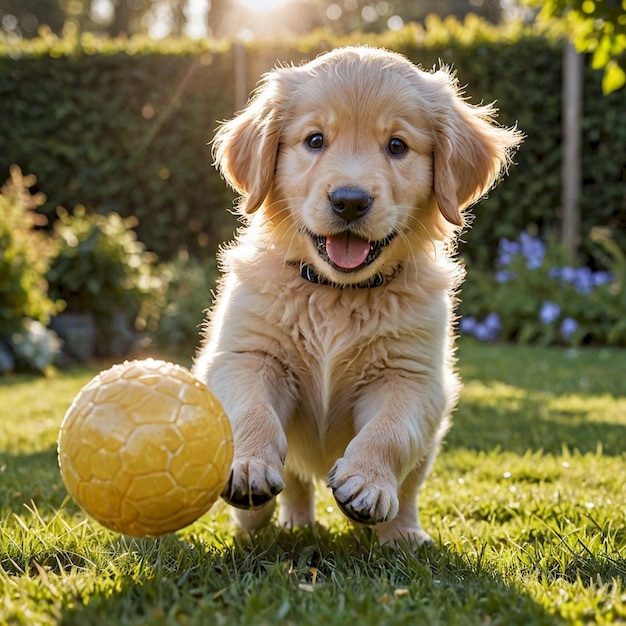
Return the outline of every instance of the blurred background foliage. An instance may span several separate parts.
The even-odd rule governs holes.
[[[477,218],[459,248],[470,273],[464,296],[468,316],[492,315],[492,289],[484,290],[486,274],[495,282],[501,241],[516,241],[525,232],[555,247],[561,227],[562,101],[561,76],[568,21],[556,20],[560,12],[577,11],[583,16],[600,2],[573,7],[556,6],[537,23],[537,10],[512,0],[381,1],[349,0],[186,0],[0,0],[0,180],[12,179],[11,211],[20,197],[34,239],[47,231],[57,247],[63,247],[59,223],[78,213],[76,224],[88,219],[94,232],[105,229],[97,214],[122,226],[106,235],[115,240],[119,258],[141,259],[141,270],[116,283],[134,286],[130,293],[113,295],[110,302],[131,302],[126,325],[149,335],[157,348],[191,355],[216,276],[214,256],[219,245],[231,237],[238,223],[230,211],[234,197],[212,167],[209,142],[218,123],[240,109],[261,74],[280,62],[298,63],[339,45],[370,44],[397,50],[428,69],[443,63],[453,66],[472,103],[497,101],[500,124],[518,127],[527,135],[510,176],[475,209]],[[602,89],[606,77],[590,50],[583,76],[581,242],[576,264],[594,271],[612,270],[614,279],[601,293],[622,294],[612,255],[602,253],[590,233],[600,226],[615,249],[626,250],[626,129],[623,88]],[[43,323],[62,307],[71,308],[72,298],[63,292],[59,260],[42,256],[40,281],[28,278],[37,294],[21,295],[25,304],[12,325],[13,334],[23,318],[32,317]],[[515,328],[515,310],[500,320],[501,338],[530,341],[541,336],[546,343],[626,342],[623,331],[611,333],[612,317],[588,325],[605,330],[562,335]],[[119,332],[119,316],[112,310],[102,317],[100,335]],[[613,47],[604,60],[620,67],[624,57]],[[89,259],[72,265],[75,272],[106,261]],[[140,248],[134,256],[122,252],[132,239]],[[534,274],[522,283],[533,289],[538,277]],[[3,285],[0,311],[8,310]],[[545,303],[535,298],[535,318]],[[0,262],[10,266],[7,246]],[[17,284],[14,270],[0,267]],[[98,274],[86,271],[92,288]],[[71,265],[71,252],[58,256]],[[619,36],[620,15],[612,28]],[[100,341],[100,350],[106,354],[108,343]]]
[[[423,21],[428,15],[453,16],[461,20],[470,12],[497,24],[504,18],[524,13],[526,9],[517,5],[515,0],[412,0],[272,0],[2,0],[0,8],[4,17],[2,26],[7,35],[15,37],[36,37],[42,26],[58,36],[77,32],[93,32],[109,36],[145,34],[154,37],[189,35],[193,36],[274,38],[278,35],[300,36],[318,28],[327,28],[338,34],[366,30],[376,32],[405,23]]]
[[[591,66],[596,69],[604,69],[603,88],[606,93],[619,89],[626,84],[626,5],[622,0],[528,0],[530,5],[540,8],[539,20],[561,19],[563,28],[575,45],[579,52],[591,54]]]

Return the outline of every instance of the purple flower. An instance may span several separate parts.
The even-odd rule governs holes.
[[[579,293],[585,295],[589,294],[592,290],[593,286],[593,278],[592,271],[587,267],[580,267],[575,272],[575,277],[573,283],[574,289]]]
[[[594,272],[588,267],[575,268],[568,266],[561,268],[554,267],[550,269],[548,273],[550,277],[572,285],[577,292],[584,295],[590,294],[595,287],[611,282],[615,279],[611,273],[602,271]]]
[[[488,315],[484,321],[484,325],[490,330],[498,334],[501,328],[501,324],[500,317],[497,312],[493,312]]]
[[[559,305],[553,302],[547,301],[542,304],[539,314],[540,321],[544,324],[550,324],[556,320],[560,314],[561,310]]]
[[[472,316],[463,317],[460,322],[459,327],[461,332],[472,335],[477,323],[476,317]]]
[[[604,284],[610,283],[615,279],[612,273],[604,271],[598,271],[593,274],[593,282],[594,286],[600,286]]]
[[[495,280],[499,283],[504,283],[508,282],[512,280],[516,277],[516,273],[505,270],[498,270],[495,275]]]
[[[498,257],[496,263],[498,267],[506,267],[511,261],[513,257],[522,251],[521,245],[517,242],[511,241],[505,238],[500,238],[498,245]]]
[[[494,312],[489,314],[481,323],[474,316],[464,317],[461,321],[459,327],[462,333],[471,335],[481,341],[492,341],[498,338],[501,328],[500,316]]]
[[[561,268],[560,277],[564,282],[573,283],[576,278],[576,269],[570,266],[566,266]]]
[[[474,336],[481,341],[493,341],[498,338],[501,328],[500,316],[495,312],[491,312],[482,323],[476,323],[474,330]]]
[[[521,251],[526,261],[526,265],[528,269],[538,269],[543,263],[546,251],[545,246],[539,238],[533,237],[524,231],[520,236]]]
[[[475,328],[473,334],[478,340],[483,341],[487,341],[491,340],[492,334],[490,330],[482,323],[478,323]]]
[[[579,323],[573,318],[567,317],[562,322],[560,328],[560,333],[562,337],[566,341],[570,339],[573,334],[577,331],[579,327]]]

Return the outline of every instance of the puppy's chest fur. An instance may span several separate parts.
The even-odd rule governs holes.
[[[312,291],[305,288],[294,293],[284,292],[292,302],[285,302],[285,312],[279,322],[288,338],[283,342],[281,359],[292,376],[296,408],[286,427],[289,448],[288,463],[297,473],[325,476],[336,459],[342,456],[346,446],[356,434],[356,405],[363,391],[374,383],[379,383],[402,362],[411,361],[411,367],[420,368],[414,361],[423,350],[418,346],[429,341],[432,313],[425,310],[420,323],[416,323],[415,313],[401,309],[399,302],[408,303],[406,298],[398,299],[386,289],[357,291],[353,290],[339,291],[331,287],[317,287]],[[437,324],[447,318],[445,307]]]
[[[364,307],[361,301],[357,307],[352,294],[325,298],[324,295],[337,296],[318,292],[307,299],[305,307],[295,307],[298,313],[282,327],[290,334],[286,358],[287,364],[295,380],[296,409],[286,428],[291,454],[289,460],[321,476],[328,472],[333,461],[341,457],[346,445],[355,435],[354,408],[360,389],[374,377],[385,362],[384,341],[377,329],[378,325],[374,319],[380,317],[369,307]],[[367,299],[355,298],[359,301]]]

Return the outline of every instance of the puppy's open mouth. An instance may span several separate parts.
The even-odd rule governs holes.
[[[324,236],[309,233],[321,258],[337,270],[344,273],[355,272],[368,266],[378,258],[382,250],[395,239],[397,233],[392,233],[385,239],[373,242],[364,239],[348,231],[333,235]]]

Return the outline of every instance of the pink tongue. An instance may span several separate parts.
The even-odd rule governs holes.
[[[369,254],[371,246],[369,242],[349,233],[326,237],[326,251],[329,257],[334,264],[341,269],[350,270],[357,268],[365,262]]]

